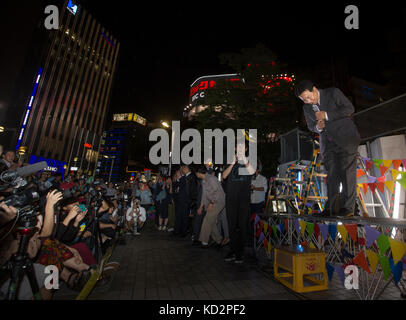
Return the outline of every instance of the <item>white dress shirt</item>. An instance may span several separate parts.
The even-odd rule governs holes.
[[[251,203],[254,204],[260,203],[265,201],[265,198],[268,186],[267,179],[263,176],[259,174],[257,177],[253,176],[251,184],[256,188],[264,188],[264,190],[262,191],[253,190],[251,193]]]

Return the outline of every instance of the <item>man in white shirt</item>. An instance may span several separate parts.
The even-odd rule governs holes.
[[[268,183],[266,178],[260,174],[261,169],[261,165],[259,164],[255,174],[252,179],[251,184],[251,214],[254,213],[262,213],[264,209],[266,193],[268,188]]]
[[[127,222],[127,226],[130,231],[133,226],[133,235],[140,235],[139,231],[143,226],[146,220],[146,209],[141,206],[140,205],[140,200],[136,197],[132,203],[131,202],[131,206],[127,211],[126,218]]]

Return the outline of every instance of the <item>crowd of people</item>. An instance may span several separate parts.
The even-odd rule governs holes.
[[[43,284],[45,276],[44,269],[47,265],[54,265],[58,268],[60,279],[71,289],[80,291],[96,269],[101,257],[98,250],[104,253],[119,235],[120,232],[138,237],[147,224],[160,232],[166,232],[169,237],[190,238],[192,245],[204,248],[217,248],[230,247],[224,261],[239,263],[244,263],[244,248],[247,238],[247,233],[252,227],[248,219],[253,212],[258,213],[264,209],[267,186],[267,179],[260,174],[260,164],[255,171],[244,156],[216,171],[210,161],[196,168],[184,164],[175,169],[172,176],[163,176],[159,174],[148,180],[136,178],[135,181],[116,184],[106,182],[101,179],[71,174],[64,176],[44,171],[25,177],[26,183],[25,190],[29,189],[39,194],[39,207],[36,217],[37,224],[35,231],[30,238],[27,251],[34,265],[35,273],[39,284]],[[5,185],[0,194],[0,237],[0,265],[6,264],[17,251],[21,236],[17,231],[18,210],[6,201],[13,191],[13,187]],[[15,161],[14,151],[5,151],[0,162],[0,172],[14,169],[23,164]],[[24,277],[19,292],[18,299],[29,299],[32,295],[28,279]],[[102,279],[108,279],[109,275],[119,267],[118,263],[110,262],[104,269]],[[10,279],[3,273],[0,282],[0,294],[6,295]],[[53,292],[42,285],[40,291],[43,299],[51,299]],[[239,169],[245,167],[250,175],[241,175]]]
[[[261,213],[265,207],[265,199],[268,186],[268,180],[260,174],[261,166],[259,162],[255,170],[244,155],[239,157],[239,162],[236,156],[231,164],[215,170],[209,159],[204,164],[192,171],[188,165],[181,165],[172,177],[167,177],[164,182],[160,182],[153,186],[153,194],[161,196],[156,200],[159,219],[159,228],[166,229],[168,206],[173,204],[175,213],[174,218],[174,229],[171,236],[184,238],[191,235],[192,244],[204,248],[215,248],[220,249],[228,245],[229,251],[225,258],[225,262],[244,263],[244,249],[249,239],[247,235],[254,229],[249,219],[252,213]],[[247,169],[248,174],[240,173],[241,168]]]
[[[124,191],[114,192],[114,196],[109,196],[111,185],[107,186],[100,178],[94,182],[92,178],[78,177],[71,175],[63,176],[43,171],[24,178],[24,186],[22,191],[18,191],[17,187],[8,181],[2,181],[0,196],[0,266],[10,265],[17,253],[22,236],[21,230],[21,224],[20,214],[23,208],[19,207],[16,198],[23,199],[29,194],[33,197],[32,201],[23,205],[33,208],[31,213],[35,218],[36,224],[32,229],[26,251],[33,264],[36,279],[43,299],[52,299],[54,290],[45,288],[45,267],[51,265],[57,267],[59,279],[71,289],[80,292],[97,268],[102,256],[117,238],[119,229],[124,228],[124,223],[120,223],[120,214],[124,209],[121,200]],[[0,174],[23,165],[16,161],[14,151],[4,151],[0,163]],[[20,283],[17,299],[31,299],[32,291],[26,274]],[[11,274],[3,269],[0,275],[0,295],[4,298],[8,293]],[[104,285],[109,276],[120,266],[115,262],[110,262],[105,265],[98,285]]]

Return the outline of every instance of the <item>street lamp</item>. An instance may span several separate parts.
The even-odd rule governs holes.
[[[169,171],[168,175],[171,176],[172,158],[172,154],[174,138],[174,131],[173,131],[171,126],[166,121],[162,120],[160,122],[162,126],[168,129],[171,129],[171,147],[169,157],[170,155],[169,164]]]
[[[170,128],[170,126],[166,121],[162,121],[160,122],[162,126],[166,128]]]
[[[108,159],[112,159],[111,164],[109,175],[109,184],[111,181],[112,172],[113,168],[115,159],[115,156],[108,156],[104,155],[104,157]]]
[[[0,126],[0,132],[4,132],[5,128],[2,126]]]

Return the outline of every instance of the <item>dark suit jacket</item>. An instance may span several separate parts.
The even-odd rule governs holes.
[[[186,178],[186,193],[190,201],[190,208],[192,213],[195,213],[197,209],[196,206],[197,206],[198,188],[198,183],[197,178],[194,173],[191,172]]]
[[[189,208],[191,203],[191,200],[188,194],[188,189],[186,176],[182,176],[179,180],[179,191],[177,197],[178,202],[180,206],[185,206]]]
[[[354,112],[354,107],[349,99],[344,95],[340,89],[336,88],[329,88],[325,89],[318,89],[320,94],[320,111],[324,111],[327,113],[328,121],[325,121],[325,128],[320,134],[319,142],[322,156],[324,154],[327,135],[339,146],[350,153],[356,153],[361,139],[357,129],[351,117]],[[316,133],[319,133],[316,128],[317,122],[313,105],[309,104],[304,104],[304,113],[309,130]]]

